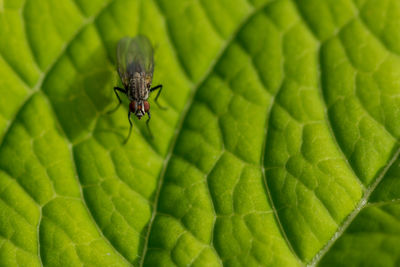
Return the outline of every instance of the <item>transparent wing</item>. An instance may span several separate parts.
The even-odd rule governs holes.
[[[128,84],[129,78],[133,76],[134,72],[145,73],[148,78],[148,76],[152,77],[154,68],[153,55],[153,49],[150,42],[148,38],[144,36],[138,36],[134,38],[126,37],[122,38],[118,43],[117,48],[117,69],[121,79],[124,85]]]

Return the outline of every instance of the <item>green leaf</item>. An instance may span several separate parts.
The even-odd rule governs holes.
[[[109,0],[24,0],[0,0],[0,247],[0,266],[7,266],[300,266],[396,266],[400,260],[400,118],[400,2],[393,0]],[[117,104],[112,88],[120,83],[115,67],[115,48],[119,38],[147,34],[156,49],[153,85],[164,84],[160,101],[168,110],[159,109],[151,95],[152,117],[150,124],[155,139],[150,138],[143,121],[134,120],[134,130],[127,145],[121,145],[128,132],[127,102],[113,115],[106,114]]]

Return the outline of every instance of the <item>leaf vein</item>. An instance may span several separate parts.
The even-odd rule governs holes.
[[[317,265],[323,257],[330,249],[341,236],[361,211],[362,209],[366,207],[369,198],[372,193],[379,184],[386,174],[391,167],[399,156],[400,154],[400,147],[394,152],[391,159],[372,184],[368,187],[363,196],[358,203],[355,208],[343,222],[341,226],[340,226],[332,237],[326,244],[314,257],[308,264],[309,267]]]
[[[169,162],[182,129],[184,121],[188,113],[190,107],[194,101],[195,94],[201,86],[203,86],[207,79],[212,73],[220,60],[223,56],[227,50],[229,46],[234,40],[242,28],[244,28],[247,24],[250,19],[259,12],[263,10],[266,6],[276,1],[276,0],[265,4],[257,8],[252,10],[242,21],[238,26],[235,32],[227,39],[217,55],[215,60],[210,64],[210,66],[203,76],[192,88],[185,106],[179,119],[176,132],[175,133],[169,148],[166,159],[165,159],[156,190],[152,214],[148,227],[146,235],[145,240],[143,251],[140,263],[140,266],[143,266],[146,255],[148,248],[148,244],[151,231],[154,220],[157,213],[157,209],[158,201],[164,179]]]

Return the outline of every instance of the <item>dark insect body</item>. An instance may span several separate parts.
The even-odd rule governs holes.
[[[127,37],[123,38],[118,42],[117,49],[117,70],[121,79],[124,88],[114,87],[114,91],[119,101],[118,106],[109,112],[113,112],[118,109],[118,108],[122,102],[118,94],[118,91],[124,93],[130,101],[128,116],[130,127],[128,135],[124,142],[125,144],[127,142],[131,134],[132,128],[131,115],[132,113],[140,120],[147,112],[148,116],[146,123],[151,137],[152,135],[149,126],[149,122],[151,117],[150,112],[150,105],[147,100],[150,93],[156,90],[159,90],[155,98],[156,104],[160,106],[157,101],[158,98],[162,90],[162,84],[151,88],[153,74],[154,68],[153,49],[150,42],[146,36],[138,36],[134,38]]]

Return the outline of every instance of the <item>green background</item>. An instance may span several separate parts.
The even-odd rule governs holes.
[[[0,266],[287,266],[399,266],[400,262],[400,105],[400,0],[76,0],[0,0]],[[168,110],[160,110],[151,98],[153,139],[149,138],[144,121],[134,120],[134,130],[126,147],[121,144],[128,131],[127,102],[113,115],[105,114],[117,104],[112,88],[120,83],[115,68],[115,45],[121,37],[147,34],[155,48],[155,69],[153,85],[164,84],[160,101]]]

